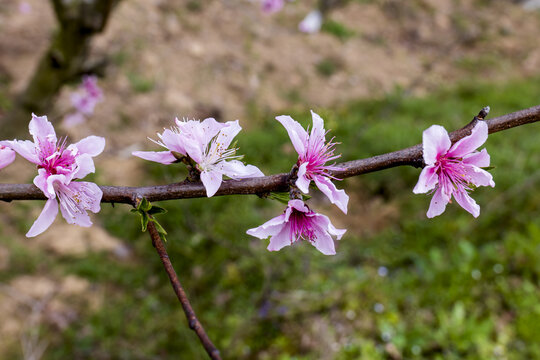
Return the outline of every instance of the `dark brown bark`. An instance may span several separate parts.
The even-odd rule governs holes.
[[[199,321],[180,282],[171,262],[163,242],[153,222],[148,222],[148,230],[152,240],[152,243],[158,254],[162,262],[171,284],[176,295],[180,302],[188,322],[189,327],[194,331],[211,359],[217,360],[221,360],[219,350],[214,345],[206,333],[202,325]]]

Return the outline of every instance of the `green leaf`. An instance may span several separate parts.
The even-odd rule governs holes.
[[[148,223],[150,219],[148,215],[149,214],[142,212],[144,213],[140,213],[141,215],[141,226],[142,232],[146,232]]]
[[[275,200],[285,204],[288,204],[289,199],[290,201],[289,193],[287,192],[271,192],[268,196],[269,199]]]
[[[148,214],[152,215],[168,213],[166,209],[159,206],[153,205],[149,211],[148,209]]]

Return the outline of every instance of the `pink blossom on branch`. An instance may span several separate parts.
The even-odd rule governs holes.
[[[442,214],[453,196],[459,205],[475,217],[479,216],[480,206],[467,194],[479,186],[495,186],[492,175],[481,168],[490,166],[490,157],[485,148],[480,152],[474,151],[488,139],[488,125],[480,120],[473,129],[470,135],[463,138],[452,145],[447,132],[442,126],[434,125],[423,132],[423,157],[426,164],[413,191],[415,194],[428,192],[434,190],[434,194],[427,213],[429,219]]]
[[[1,169],[7,166],[13,162],[15,158],[15,152],[6,146],[0,145],[0,169]]]
[[[327,217],[317,213],[308,208],[301,200],[296,199],[288,201],[288,205],[284,213],[270,220],[259,227],[248,230],[246,234],[262,239],[270,237],[270,243],[267,249],[270,251],[277,251],[298,241],[305,240],[309,242],[325,255],[332,255],[336,254],[333,237],[334,235],[338,241],[346,231],[345,229],[336,229]]]
[[[153,141],[168,150],[158,152],[140,151],[134,151],[133,155],[144,159],[165,164],[170,164],[178,161],[172,152],[179,153],[192,159],[196,164],[196,168],[200,173],[201,180],[206,189],[208,197],[214,196],[222,182],[222,177],[226,176],[232,179],[238,179],[265,176],[258,168],[252,165],[245,165],[239,160],[243,157],[236,154],[237,148],[229,148],[233,139],[241,130],[238,120],[225,123],[220,123],[211,117],[203,121],[189,120],[185,121],[175,120],[177,126],[164,130],[163,134],[158,134],[160,141]]]
[[[336,144],[331,140],[327,143],[325,139],[326,132],[324,128],[324,121],[319,115],[311,111],[313,123],[313,127],[310,134],[297,122],[289,116],[283,115],[275,118],[286,128],[293,145],[299,156],[298,163],[298,169],[296,185],[302,192],[308,193],[310,182],[314,181],[315,185],[329,198],[329,200],[346,214],[349,197],[344,190],[338,190],[330,179],[338,180],[329,174],[329,171],[337,169],[335,165],[326,165],[327,162],[337,159],[341,155],[334,155],[334,148]]]
[[[92,114],[97,103],[102,102],[103,94],[101,90],[97,84],[97,77],[92,75],[90,76],[84,76],[82,82],[77,92],[74,92],[71,96],[71,103],[79,113],[86,115],[90,115]]]
[[[37,165],[39,174],[34,178],[34,183],[45,195],[48,199],[42,212],[29,231],[25,236],[32,237],[44,232],[53,222],[58,212],[58,199],[62,214],[68,223],[87,227],[92,224],[86,212],[89,210],[95,213],[99,211],[102,192],[98,186],[92,183],[84,182],[73,182],[74,179],[81,179],[96,170],[92,158],[98,155],[103,151],[105,144],[105,138],[94,136],[89,136],[74,144],[66,146],[66,139],[58,139],[52,124],[48,121],[46,116],[39,117],[33,114],[29,125],[29,129],[34,141],[23,141],[17,140],[0,142],[0,144],[10,148],[29,161]]]
[[[285,1],[286,0],[261,0],[261,8],[263,12],[268,14],[275,13],[279,11],[283,8]]]

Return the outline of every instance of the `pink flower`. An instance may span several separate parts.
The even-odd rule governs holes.
[[[327,217],[316,213],[308,208],[301,200],[296,199],[288,201],[288,206],[283,214],[276,217],[256,228],[248,230],[247,234],[261,239],[265,239],[271,237],[269,245],[267,249],[270,251],[277,251],[300,240],[307,240],[321,252],[326,255],[333,255],[336,253],[332,236],[335,236],[338,241],[346,231],[345,229],[336,229]]]
[[[279,11],[283,8],[284,4],[284,0],[262,0],[261,4],[261,8],[263,12],[270,14],[270,13],[274,13]]]
[[[0,145],[0,169],[1,169],[7,166],[13,162],[15,158],[15,152],[6,146]]]
[[[98,186],[92,183],[82,182],[71,182],[75,179],[81,179],[96,170],[92,158],[98,155],[103,151],[105,144],[105,138],[94,136],[90,136],[66,147],[66,139],[58,140],[52,124],[48,121],[46,116],[39,117],[33,114],[28,128],[35,141],[22,140],[2,141],[0,144],[10,148],[29,161],[37,165],[39,174],[34,178],[34,184],[47,196],[48,200],[42,212],[27,234],[28,237],[36,236],[48,228],[56,216],[58,209],[57,197],[60,204],[61,213],[67,221],[82,226],[90,226],[91,222],[85,211],[99,212],[102,193]]]
[[[97,76],[84,76],[82,82],[82,83],[79,87],[78,91],[71,94],[71,103],[79,113],[86,115],[90,115],[92,114],[97,103],[102,102],[103,94],[101,90],[97,84]]]
[[[325,138],[326,132],[325,132],[323,119],[311,110],[313,122],[313,127],[310,134],[297,122],[290,117],[286,115],[275,117],[286,129],[294,147],[299,155],[298,163],[298,169],[296,185],[302,192],[308,193],[310,182],[313,180],[316,185],[330,200],[334,204],[345,213],[347,213],[347,206],[349,198],[345,191],[337,189],[330,179],[336,179],[327,172],[338,168],[332,165],[324,165],[329,161],[337,159],[341,155],[334,155],[334,148],[336,144],[331,141],[326,142]]]
[[[485,122],[479,121],[473,129],[470,135],[465,137],[452,145],[447,132],[442,126],[434,125],[423,132],[423,157],[426,164],[413,191],[415,193],[426,193],[434,189],[434,194],[427,215],[430,219],[443,213],[452,196],[454,197],[458,204],[475,217],[479,216],[480,206],[469,196],[468,192],[479,186],[496,186],[490,173],[481,168],[488,167],[490,163],[490,157],[485,148],[480,152],[474,151],[488,139],[488,128]]]
[[[321,28],[323,21],[322,13],[318,10],[314,10],[309,13],[306,16],[299,24],[298,29],[302,32],[311,34],[319,32]]]
[[[177,126],[166,130],[162,134],[158,134],[160,141],[153,141],[168,150],[159,152],[135,151],[132,155],[148,160],[170,165],[178,160],[172,153],[173,151],[191,158],[196,163],[196,167],[200,174],[201,180],[206,189],[208,197],[214,196],[221,184],[223,176],[235,179],[265,176],[258,168],[252,165],[245,165],[239,160],[242,156],[236,155],[236,148],[229,149],[231,142],[241,129],[238,120],[221,124],[211,117],[202,121],[189,120],[185,121],[175,120]]]

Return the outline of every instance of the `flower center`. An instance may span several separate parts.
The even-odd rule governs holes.
[[[328,176],[328,170],[334,170],[338,168],[331,165],[324,166],[326,162],[338,159],[341,155],[334,155],[335,147],[336,143],[332,142],[334,138],[325,143],[324,137],[318,136],[308,137],[307,149],[304,155],[299,157],[299,164],[307,162],[308,163],[306,172],[308,177],[311,178],[311,175],[323,175]]]
[[[470,178],[467,174],[465,167],[462,162],[462,159],[450,157],[441,156],[436,163],[436,170],[439,180],[439,186],[441,186],[443,191],[450,197],[454,191],[461,192],[466,192],[472,190]]]
[[[75,154],[73,150],[67,151],[66,144],[67,138],[63,138],[58,141],[52,153],[48,154],[47,155],[47,151],[41,152],[41,165],[38,167],[46,169],[49,174],[61,174],[68,173],[73,170],[75,163]]]
[[[311,217],[306,216],[306,213],[300,212],[294,209],[293,210],[289,218],[289,221],[291,225],[291,243],[297,241],[302,240],[306,240],[310,242],[314,242],[316,238],[314,230],[313,223]]]

